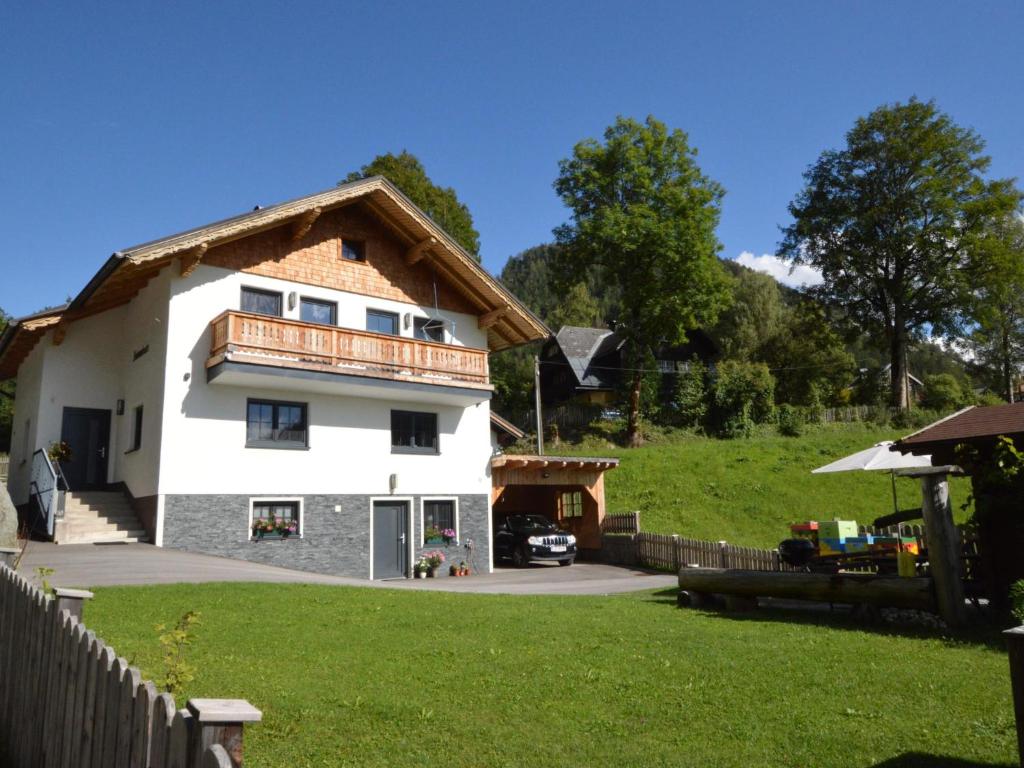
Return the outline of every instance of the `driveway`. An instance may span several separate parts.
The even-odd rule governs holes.
[[[185,552],[142,544],[98,545],[57,545],[31,541],[19,570],[31,578],[37,567],[48,567],[56,571],[48,579],[51,585],[82,588],[107,586],[234,581],[288,583],[311,583],[380,588],[417,589],[456,592],[518,594],[596,595],[672,587],[677,583],[674,575],[592,563],[578,563],[566,568],[555,565],[536,565],[522,569],[497,567],[494,573],[467,577],[378,581],[323,575],[232,559]]]

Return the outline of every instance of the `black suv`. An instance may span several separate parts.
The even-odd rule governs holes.
[[[575,536],[560,529],[548,519],[539,515],[516,514],[507,516],[497,529],[494,536],[495,552],[497,557],[510,558],[517,567],[522,567],[531,562],[556,561],[562,566],[570,566],[574,561],[577,549]]]

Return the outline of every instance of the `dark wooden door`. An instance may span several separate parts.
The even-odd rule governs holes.
[[[61,438],[71,449],[71,460],[60,462],[70,490],[75,491],[104,489],[107,483],[107,474],[111,417],[111,411],[107,410],[65,407],[63,411]]]
[[[408,568],[408,511],[406,502],[381,501],[373,503],[373,579],[399,578],[407,576]]]

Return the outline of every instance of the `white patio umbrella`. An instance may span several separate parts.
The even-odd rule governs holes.
[[[931,457],[904,454],[889,449],[893,441],[882,441],[873,446],[813,470],[814,474],[862,470],[863,471],[890,471],[894,506],[894,512],[899,512],[895,480],[895,470],[916,468],[931,467]]]

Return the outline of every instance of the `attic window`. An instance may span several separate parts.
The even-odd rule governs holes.
[[[342,258],[350,261],[365,262],[365,241],[342,239]]]

